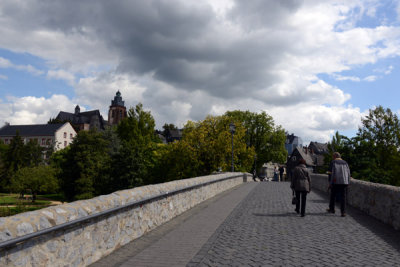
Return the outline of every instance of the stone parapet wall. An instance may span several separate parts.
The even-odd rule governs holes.
[[[197,185],[230,177],[236,177],[167,196],[132,208],[128,208],[80,223],[71,227],[50,232],[12,247],[0,249],[0,266],[86,266],[109,254],[115,250],[200,203],[224,191],[234,187],[248,180],[251,175],[238,173],[223,173],[214,175],[174,181],[166,183],[146,186],[116,192],[94,198],[46,208],[9,217],[0,218],[0,243],[40,231],[57,227],[63,224],[111,209],[152,197]]]
[[[396,230],[400,230],[400,187],[393,186],[374,183],[353,179],[351,179],[351,184],[348,188],[348,195],[347,203],[352,206],[378,219],[383,222],[393,226]],[[327,193],[327,189],[329,185],[327,175],[319,174],[311,174],[312,184],[312,188],[322,191]]]

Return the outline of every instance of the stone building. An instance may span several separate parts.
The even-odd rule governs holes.
[[[107,123],[103,118],[99,110],[95,110],[83,112],[80,112],[80,107],[77,105],[74,113],[64,112],[65,111],[60,111],[56,118],[57,121],[65,122],[67,121],[77,127],[79,131],[82,130],[92,130],[90,129],[104,130]]]
[[[313,161],[316,166],[316,171],[324,165],[324,161],[325,155],[329,153],[328,148],[328,144],[324,143],[312,142],[311,141],[308,147],[309,148],[306,148],[313,159]]]
[[[301,138],[297,136],[293,135],[295,134],[291,134],[286,136],[285,147],[285,148],[288,152],[288,156],[289,154],[290,156],[297,147],[301,147],[303,146],[303,142]]]
[[[17,132],[18,132],[25,144],[32,140],[33,140],[43,147],[49,147],[54,146],[54,150],[59,150],[64,148],[68,146],[73,140],[76,135],[76,132],[69,122],[65,122],[67,123],[51,124],[20,125],[11,125],[7,124],[0,129],[0,139],[6,144],[10,144],[12,139],[15,137]]]
[[[117,91],[116,96],[115,94],[114,100],[111,101],[111,106],[109,107],[108,118],[108,124],[111,125],[116,125],[123,119],[128,116],[127,115],[126,108],[122,99],[120,91]]]
[[[298,164],[299,159],[303,159],[306,161],[306,165],[310,172],[314,172],[316,166],[313,159],[311,154],[309,153],[307,149],[305,149],[302,147],[296,147],[292,153],[289,157],[286,164],[286,170],[289,181],[291,178],[292,173],[294,169]]]

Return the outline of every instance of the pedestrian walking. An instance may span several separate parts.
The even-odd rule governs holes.
[[[282,166],[281,165],[279,169],[280,181],[283,181],[284,167]]]
[[[279,178],[278,174],[279,174],[278,168],[276,165],[274,168],[274,172],[273,181],[279,181]]]
[[[350,183],[351,176],[349,167],[347,162],[341,158],[340,152],[335,152],[329,168],[330,178],[330,186],[331,192],[329,206],[326,212],[335,213],[335,200],[340,199],[341,216],[344,217],[346,216],[346,194],[347,188]]]
[[[309,173],[307,169],[305,160],[304,159],[300,159],[298,163],[298,166],[296,166],[293,172],[293,174],[291,182],[291,187],[295,192],[295,194],[297,199],[296,208],[295,210],[298,214],[300,211],[301,217],[305,216],[306,201],[307,195],[311,190],[311,179]]]

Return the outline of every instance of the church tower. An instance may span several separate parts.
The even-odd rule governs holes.
[[[108,124],[111,125],[117,125],[121,120],[127,116],[126,108],[123,101],[122,100],[121,94],[118,90],[114,98],[115,99],[111,101],[111,106],[109,107],[108,120]]]

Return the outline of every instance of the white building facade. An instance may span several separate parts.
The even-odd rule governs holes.
[[[32,140],[36,142],[43,147],[48,147],[53,146],[55,151],[62,149],[66,147],[71,144],[77,133],[76,132],[69,122],[64,123],[56,124],[46,124],[24,125],[10,125],[8,124],[0,128],[0,139],[6,144],[10,144],[12,139],[16,136],[18,132],[25,144]]]

